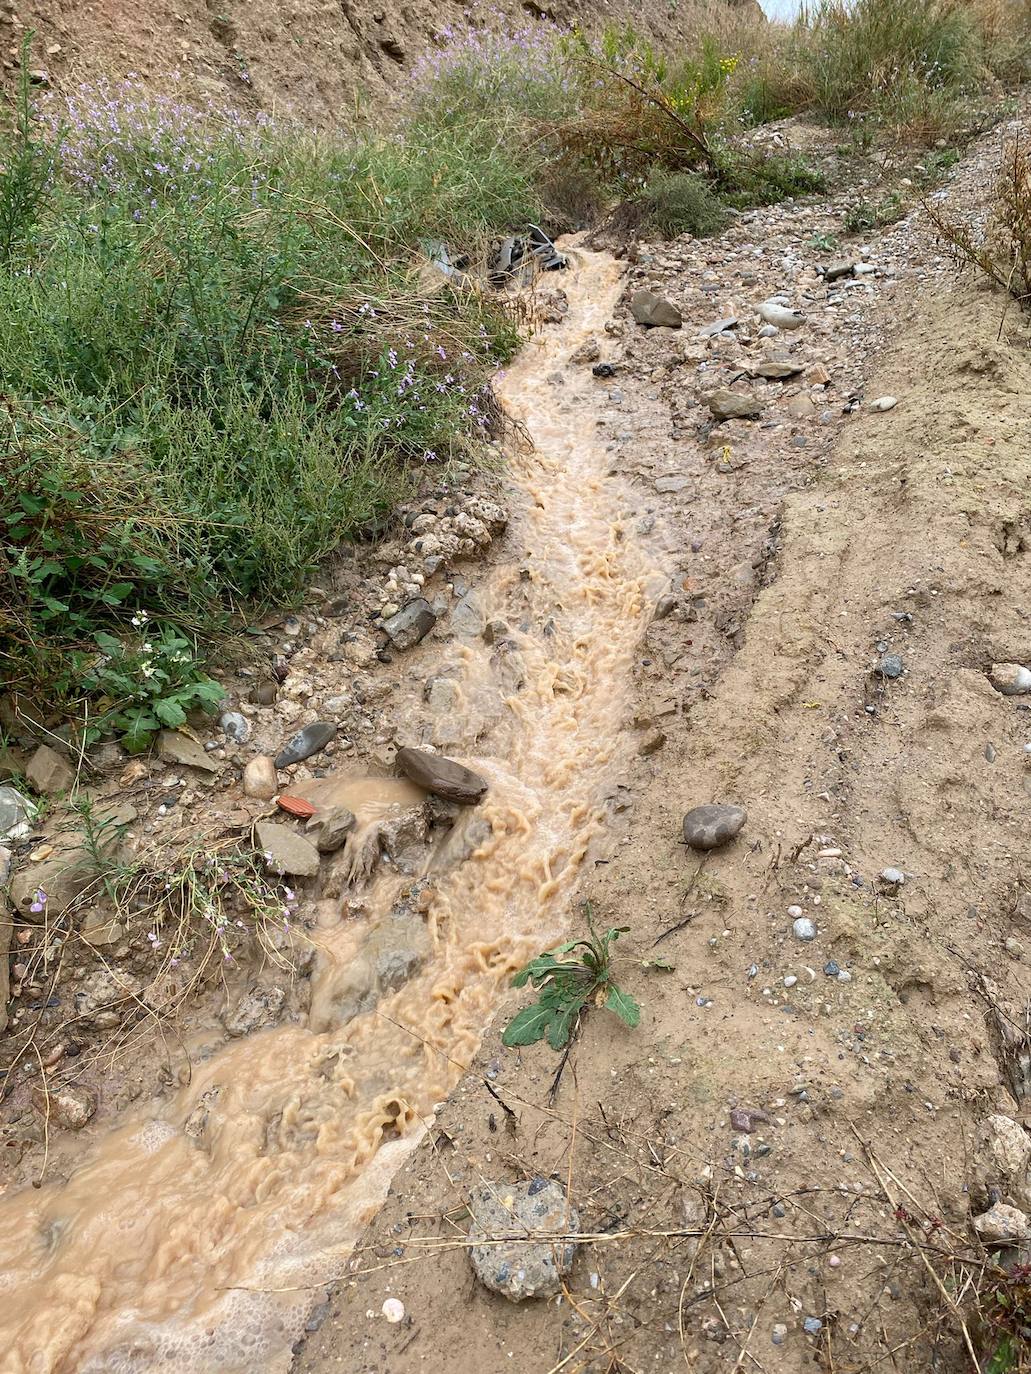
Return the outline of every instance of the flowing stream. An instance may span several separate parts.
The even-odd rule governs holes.
[[[0,1200],[0,1368],[7,1374],[107,1374],[161,1370],[229,1374],[285,1371],[318,1285],[343,1270],[346,1254],[381,1201],[393,1173],[470,1061],[513,970],[567,928],[580,865],[604,822],[605,795],[631,747],[626,737],[631,664],[657,584],[655,571],[633,541],[629,494],[608,470],[594,422],[604,392],[587,367],[566,367],[570,354],[608,319],[621,289],[619,266],[604,255],[582,253],[560,283],[571,299],[566,321],[527,343],[500,385],[507,410],[529,431],[534,448],[513,455],[514,508],[506,546],[512,563],[497,562],[482,591],[487,616],[505,618],[507,647],[466,640],[458,651],[462,697],[493,722],[481,744],[450,750],[490,780],[488,798],[463,816],[447,840],[452,864],[432,855],[418,901],[430,949],[420,971],[369,1011],[341,1019],[370,932],[389,919],[403,882],[383,869],[369,879],[358,918],[346,902],[324,903],[308,1024],[282,1026],[228,1042],[194,1064],[190,1083],[87,1144],[81,1166],[67,1179]],[[344,778],[332,795],[352,807],[366,831],[422,795],[407,784]]]

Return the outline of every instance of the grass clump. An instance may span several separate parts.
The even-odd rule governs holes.
[[[646,222],[666,239],[687,233],[699,238],[718,233],[727,223],[727,215],[711,179],[699,173],[684,173],[655,171],[649,179],[640,198],[646,214]]]
[[[58,697],[72,714],[85,709],[141,746],[149,728],[211,701],[199,646],[243,605],[293,597],[330,550],[385,516],[427,467],[473,448],[494,423],[489,376],[514,345],[515,331],[496,303],[420,276],[420,240],[430,235],[468,244],[537,213],[539,203],[521,160],[479,129],[420,129],[402,141],[370,137],[314,143],[297,130],[211,106],[200,108],[101,84],[34,116],[24,99],[1,154],[0,219],[8,254],[0,259],[0,563],[6,592],[0,605],[0,648],[9,685]],[[50,168],[41,194],[25,194],[23,166]],[[145,617],[153,652],[138,649],[134,618]]]
[[[1025,311],[1031,311],[1031,140],[1024,136],[1012,140],[1005,150],[993,207],[985,229],[953,219],[932,203],[925,206],[939,236],[960,266],[972,268],[1011,295]]]

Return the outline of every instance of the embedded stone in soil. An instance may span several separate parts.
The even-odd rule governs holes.
[[[694,849],[706,851],[720,847],[730,842],[740,833],[747,819],[747,810],[734,804],[712,803],[694,807],[683,817],[683,830],[685,841]]]
[[[562,1277],[569,1271],[577,1248],[572,1240],[556,1241],[579,1231],[579,1217],[559,1183],[538,1177],[522,1183],[489,1182],[471,1193],[469,1207],[474,1222],[469,1234],[472,1245],[468,1255],[475,1274],[485,1286],[517,1303],[528,1298],[550,1296],[560,1291]],[[505,1239],[525,1231],[533,1240]]]

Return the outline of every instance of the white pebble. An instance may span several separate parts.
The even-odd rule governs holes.
[[[796,919],[804,914],[801,907],[797,905],[790,905],[787,910],[787,914],[794,919]]]
[[[874,400],[871,404],[870,408],[875,411],[882,412],[888,411],[894,408],[898,402],[896,397],[889,395],[885,395]]]
[[[382,1313],[388,1322],[393,1323],[397,1323],[404,1319],[405,1313],[405,1309],[403,1303],[399,1300],[395,1298],[387,1298],[382,1305]]]

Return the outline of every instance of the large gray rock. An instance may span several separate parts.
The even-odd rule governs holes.
[[[21,839],[31,833],[31,822],[36,813],[34,805],[13,787],[3,784],[0,788],[0,841]]]
[[[409,747],[398,750],[396,761],[399,768],[410,780],[434,795],[464,805],[472,805],[478,802],[488,790],[488,783],[472,770],[444,756]]]
[[[308,820],[306,830],[314,832],[315,843],[320,854],[334,853],[342,847],[347,836],[356,827],[356,817],[349,809],[341,805],[337,805],[318,812]]]
[[[990,682],[1003,695],[1019,695],[1031,693],[1031,669],[1016,663],[993,664],[990,673]]]
[[[414,647],[429,633],[436,623],[437,618],[428,601],[423,598],[416,598],[405,605],[392,616],[383,622],[383,628],[394,647],[402,651]]]
[[[747,811],[743,808],[732,804],[712,803],[694,807],[683,817],[683,832],[686,843],[696,850],[707,851],[720,847],[730,842],[739,834],[747,819]]]
[[[267,864],[272,871],[299,877],[313,877],[318,873],[320,861],[318,852],[314,845],[288,827],[274,822],[262,821],[257,824],[256,831],[259,844],[266,857]]]
[[[295,733],[286,743],[275,758],[275,768],[284,768],[308,758],[324,749],[337,734],[337,724],[316,720]]]
[[[679,329],[682,325],[682,313],[676,305],[645,287],[634,292],[631,301],[631,310],[635,319],[638,323],[648,327],[658,326]]]
[[[269,987],[248,989],[230,1010],[229,1006],[222,1011],[221,1019],[228,1035],[232,1037],[244,1036],[260,1028],[274,1024],[279,1016],[286,998],[285,990],[279,986],[274,985]]]
[[[488,1182],[470,1193],[469,1208],[473,1223],[469,1233],[471,1265],[478,1279],[487,1287],[516,1303],[528,1298],[551,1296],[561,1291],[561,1278],[569,1272],[578,1246],[570,1237],[579,1231],[579,1215],[558,1182],[538,1177],[520,1183]]]
[[[707,398],[708,407],[713,416],[720,421],[757,418],[762,412],[764,404],[755,397],[735,392],[729,389],[721,389],[710,394]]]
[[[74,771],[68,762],[52,748],[44,744],[36,749],[26,767],[25,776],[36,793],[42,795],[54,795],[68,792],[75,779]]]

